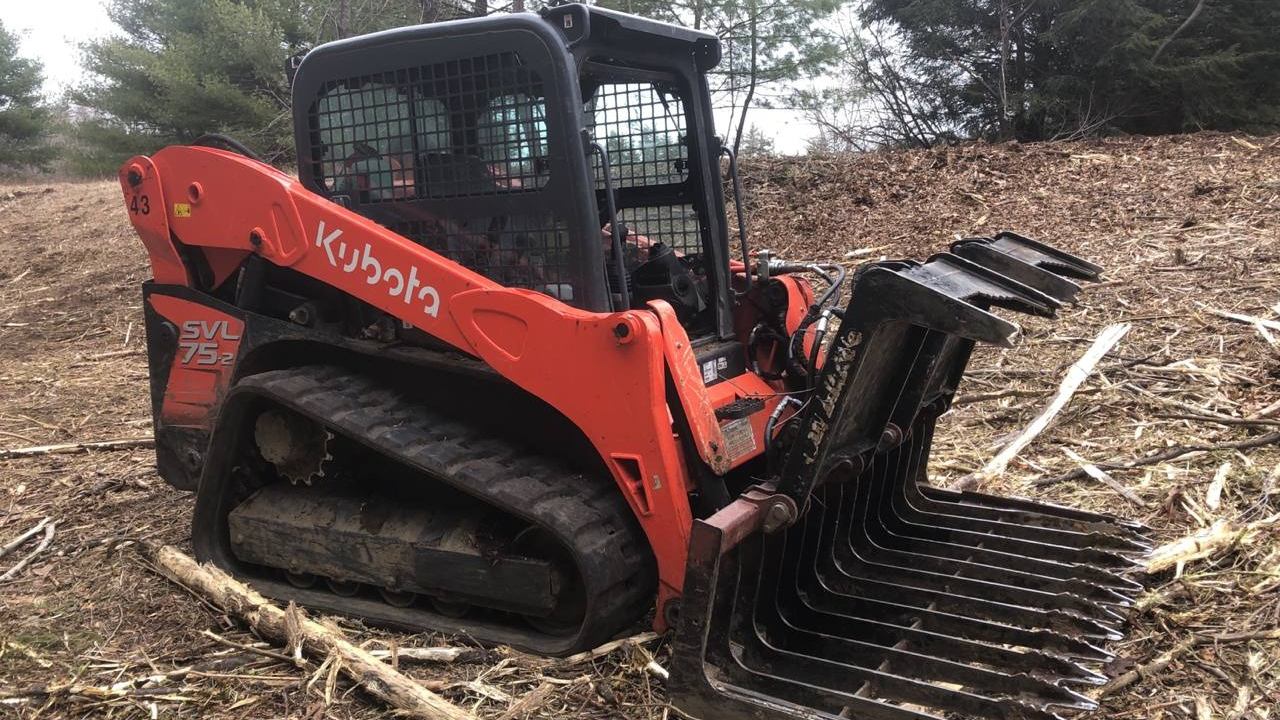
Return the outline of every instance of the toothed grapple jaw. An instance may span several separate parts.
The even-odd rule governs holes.
[[[957,716],[1049,720],[1096,707],[1084,691],[1105,681],[1099,667],[1111,658],[1105,643],[1121,638],[1127,610],[1143,587],[1134,579],[1137,559],[1150,550],[1144,527],[1108,516],[1021,499],[947,490],[928,484],[927,466],[936,420],[948,408],[975,343],[1010,345],[1018,327],[990,312],[994,307],[1048,317],[1079,288],[1067,278],[1096,279],[1099,267],[1011,232],[990,239],[968,240],[925,262],[877,263],[861,269],[817,382],[800,415],[798,438],[767,490],[806,509],[792,526],[766,532],[767,497],[744,497],[694,526],[669,690],[676,707],[697,718],[916,720]]]

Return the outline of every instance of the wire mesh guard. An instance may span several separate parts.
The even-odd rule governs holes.
[[[634,233],[645,237],[654,242],[661,242],[686,255],[700,253],[702,249],[699,217],[691,204],[644,206],[620,209],[618,214],[620,221]]]
[[[652,82],[611,82],[588,76],[588,82],[599,82],[585,102],[584,124],[606,148],[620,204],[619,219],[631,232],[665,244],[685,254],[700,253],[702,248],[701,225],[696,208],[686,203],[663,204],[661,198],[637,205],[635,189],[667,187],[671,195],[689,179],[688,134],[684,102],[672,85]],[[596,188],[603,188],[603,179],[597,166]]]
[[[600,85],[585,103],[585,123],[595,139],[603,142],[608,152],[615,186],[620,188],[682,184],[688,178],[688,154],[685,142],[686,125],[683,102],[673,90],[654,83],[615,82]],[[603,179],[597,176],[597,188],[603,188]]]
[[[525,215],[488,217],[454,221],[443,219],[402,221],[391,224],[390,229],[503,285],[538,290],[568,303],[575,300],[575,279],[571,269],[571,246],[566,225],[551,214],[541,216]]]
[[[354,197],[359,203],[506,193],[541,188],[549,179],[546,113],[540,78],[513,53],[499,53],[331,82],[314,105],[312,157],[318,160],[327,189]]]
[[[497,197],[539,191],[550,180],[550,145],[543,85],[538,74],[522,62],[518,54],[510,51],[333,81],[326,86],[312,109],[313,152],[322,185],[332,193],[350,197],[356,206],[495,195],[493,204],[482,213],[460,213],[450,206],[406,207],[392,214],[408,218],[387,223],[390,229],[498,282],[541,291],[571,303],[575,298],[566,222],[548,212],[529,213],[499,202]]]

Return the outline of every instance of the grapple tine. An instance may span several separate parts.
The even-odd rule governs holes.
[[[1012,518],[994,519],[967,515],[953,507],[930,500],[919,489],[920,480],[925,477],[924,466],[929,453],[936,417],[926,412],[911,434],[909,445],[913,467],[890,497],[895,512],[905,520],[922,525],[932,525],[988,536],[997,536],[996,541],[985,545],[993,549],[1017,552],[1017,546],[1003,544],[1001,538],[1025,540],[1079,550],[1070,562],[1086,562],[1119,569],[1132,568],[1135,563],[1129,555],[1149,551],[1149,547],[1118,536],[1095,532],[1084,532],[1011,522]]]
[[[969,639],[1031,649],[1041,649],[1072,657],[1105,661],[1112,655],[1081,638],[1093,637],[1100,641],[1107,639],[1109,633],[1100,626],[1085,626],[1082,622],[1064,632],[1054,628],[1054,623],[1042,612],[1014,606],[981,605],[976,601],[966,604],[955,596],[924,596],[881,584],[859,583],[856,593],[839,592],[826,583],[820,548],[823,509],[819,504],[801,519],[802,546],[795,567],[795,588],[798,601],[816,611],[878,619],[898,625],[916,625],[922,629]]]
[[[1010,276],[1000,273],[955,254],[941,253],[901,274],[948,296],[957,298],[983,310],[997,307],[1043,317],[1053,317],[1061,302],[1043,291]]]
[[[959,529],[945,517],[917,514],[895,502],[904,492],[903,487],[911,483],[916,460],[913,448],[914,443],[910,435],[906,443],[888,454],[885,459],[888,474],[884,481],[870,483],[864,491],[871,493],[868,502],[878,522],[869,526],[872,534],[880,544],[941,557],[1002,567],[1016,565],[1020,570],[1063,580],[1079,579],[1095,583],[1119,592],[1140,592],[1142,587],[1106,569],[1102,565],[1114,567],[1126,564],[1122,557],[1088,549],[1079,549]]]
[[[873,557],[864,551],[865,543],[856,543],[853,539],[859,539],[859,527],[863,521],[849,510],[852,503],[845,500],[844,488],[834,487],[826,493],[827,503],[835,503],[834,513],[829,506],[828,522],[823,527],[824,555],[830,555],[833,567],[851,579],[880,578],[897,585],[958,595],[981,600],[992,600],[998,603],[1067,611],[1107,626],[1117,623],[1121,617],[1098,603],[1068,592],[1052,592],[1021,585],[1012,585],[962,576],[953,572],[924,569],[915,563],[922,558]],[[1013,576],[1014,581],[1024,578]]]
[[[1100,276],[1103,268],[1082,258],[1031,238],[1007,231],[1000,231],[992,240],[990,246],[995,249],[1028,263],[1063,276],[1095,282]]]
[[[746,537],[736,549],[722,548],[723,534],[713,521],[695,523],[685,594],[669,691],[677,706],[699,718],[716,718],[741,712],[741,717],[775,719],[862,717],[889,720],[926,720],[952,713],[1013,720],[1061,720],[1053,708],[1082,711],[1096,706],[1087,698],[1052,682],[1023,673],[1001,673],[981,666],[949,661],[898,647],[877,647],[861,642],[785,627],[777,632],[768,625],[777,620],[774,588],[761,584],[767,575],[760,552],[766,539],[760,532]],[[693,556],[700,550],[713,556],[700,560]]]
[[[939,545],[894,535],[885,530],[871,500],[875,487],[890,481],[890,457],[878,456],[869,471],[851,483],[853,499],[849,505],[848,542],[864,558],[869,561],[912,568],[938,574],[962,574],[967,578],[1011,587],[1031,589],[1051,593],[1067,593],[1086,601],[1124,605],[1130,603],[1130,598],[1098,583],[1075,577],[1056,577],[1042,573],[1046,564],[1025,558],[1017,567],[988,564],[975,560],[966,560],[957,552],[943,553]]]
[[[1082,531],[1101,532],[1120,530],[1126,531],[1128,536],[1141,541],[1146,539],[1150,532],[1149,528],[1139,523],[1081,510],[1012,496],[999,496],[969,491],[957,491],[921,484],[920,489],[925,497],[938,502],[944,502],[969,510],[1003,511],[1016,522],[1063,528],[1080,527]],[[1150,549],[1149,545],[1144,545],[1144,549]]]
[[[1056,609],[1049,610],[1033,608],[927,589],[848,574],[822,565],[819,581],[823,589],[841,596],[851,596],[899,603],[914,610],[938,607],[970,618],[991,622],[1004,622],[1024,628],[1042,628],[1061,636],[1076,635],[1090,644],[1118,640],[1123,637],[1116,629],[1107,623],[1087,618],[1078,613]],[[821,602],[821,596],[813,595],[814,602]]]
[[[686,578],[678,629],[673,640],[674,650],[667,689],[670,700],[686,714],[705,720],[727,717],[761,720],[841,720],[850,716],[870,720],[942,720],[938,714],[881,702],[849,691],[821,686],[807,681],[781,677],[770,670],[749,667],[741,660],[741,652],[731,647],[730,638],[738,579],[736,553],[725,551],[726,528],[716,525],[722,514],[707,521],[697,521],[692,528]]]
[[[885,666],[895,676],[922,682],[946,682],[969,688],[982,688],[982,695],[1032,697],[1043,703],[1083,708],[1093,707],[1090,701],[1074,692],[1029,674],[1032,670],[1096,680],[1100,677],[1068,662],[1042,656],[1038,658],[1014,651],[847,616],[838,625],[831,623],[832,617],[802,626],[793,606],[784,606],[786,588],[795,579],[784,577],[781,571],[788,562],[783,546],[788,534],[778,534],[745,542],[739,547],[741,572],[735,616],[745,629],[745,618],[750,617],[750,629],[770,648],[794,656],[807,656],[847,667],[873,669]],[[887,696],[907,702],[919,702],[922,698],[911,695],[912,689],[893,687],[883,679],[874,682]]]
[[[951,252],[970,261],[1035,288],[1060,302],[1074,304],[1078,301],[1080,285],[1037,265],[1001,251],[991,246],[992,240],[988,238],[969,238],[957,242],[951,245]]]
[[[999,670],[1031,674],[1037,677],[1056,676],[1063,680],[1097,684],[1105,678],[1071,661],[1044,652],[1045,639],[1005,626],[957,622],[964,618],[948,618],[927,609],[904,614],[904,607],[840,596],[815,585],[816,535],[803,525],[790,534],[766,537],[759,581],[761,588],[776,587],[776,615],[788,626],[854,641],[890,646],[902,643],[909,649],[952,661],[977,662]],[[937,633],[929,627],[942,624],[960,632]],[[824,595],[823,610],[810,600],[816,595]],[[1062,637],[1057,644],[1070,645],[1070,639]],[[768,599],[768,592],[761,595],[762,602]],[[1027,650],[1012,649],[1019,644]]]
[[[994,511],[988,517],[968,512],[968,508],[936,502],[925,496],[918,482],[904,484],[903,494],[894,500],[907,507],[937,517],[947,518],[963,527],[974,531],[1086,549],[1105,554],[1103,558],[1118,558],[1113,566],[1120,568],[1129,567],[1134,563],[1132,556],[1145,554],[1151,547],[1128,536],[1088,530],[1071,530],[1017,522],[1013,514]],[[992,509],[978,508],[984,512]]]

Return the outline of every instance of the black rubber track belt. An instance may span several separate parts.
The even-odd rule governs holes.
[[[586,592],[586,619],[574,635],[547,635],[513,617],[508,625],[448,618],[426,610],[402,609],[364,599],[355,601],[329,594],[328,601],[315,602],[316,590],[299,591],[283,583],[270,583],[270,595],[291,595],[290,599],[381,623],[454,633],[463,632],[480,642],[509,644],[543,654],[567,654],[596,646],[631,624],[652,605],[656,584],[654,561],[635,518],[612,478],[584,475],[551,458],[541,456],[414,401],[370,378],[331,366],[309,366],[248,376],[237,383],[236,393],[248,391],[308,417],[372,449],[476,497],[503,512],[543,528],[571,551]]]

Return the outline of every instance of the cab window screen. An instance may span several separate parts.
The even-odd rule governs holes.
[[[415,201],[536,193],[550,181],[551,143],[543,79],[513,51],[445,61],[409,68],[336,80],[323,85],[312,109],[313,153],[321,185],[334,194],[350,197],[353,208],[376,206],[387,227],[501,284],[541,291],[573,304],[579,300],[567,223],[535,198],[501,199],[463,205]]]
[[[548,157],[548,141],[544,102],[540,99],[521,94],[499,96],[491,100],[480,117],[477,130],[480,150],[483,158],[490,163],[489,167],[499,177],[512,178],[512,182],[542,184],[548,177],[541,169]]]
[[[325,86],[312,110],[315,145],[312,149],[326,189],[351,196],[359,203],[508,193],[540,188],[549,180],[549,145],[542,82],[537,73],[521,63],[516,53],[502,53],[338,80]]]
[[[608,154],[619,204],[619,219],[632,233],[669,246],[686,255],[700,254],[703,248],[702,225],[699,212],[689,201],[688,184],[690,173],[687,121],[684,104],[675,81],[640,79],[600,67],[584,76],[584,103],[585,123],[594,138],[603,143]],[[597,166],[596,189],[603,189],[603,179]]]
[[[686,128],[683,102],[671,87],[656,83],[622,82],[606,82],[599,85],[586,101],[585,123],[595,139],[602,142],[608,152],[615,183],[618,188],[675,184],[683,183],[688,178],[688,152],[685,142]],[[603,179],[598,177],[597,186],[603,188]]]

